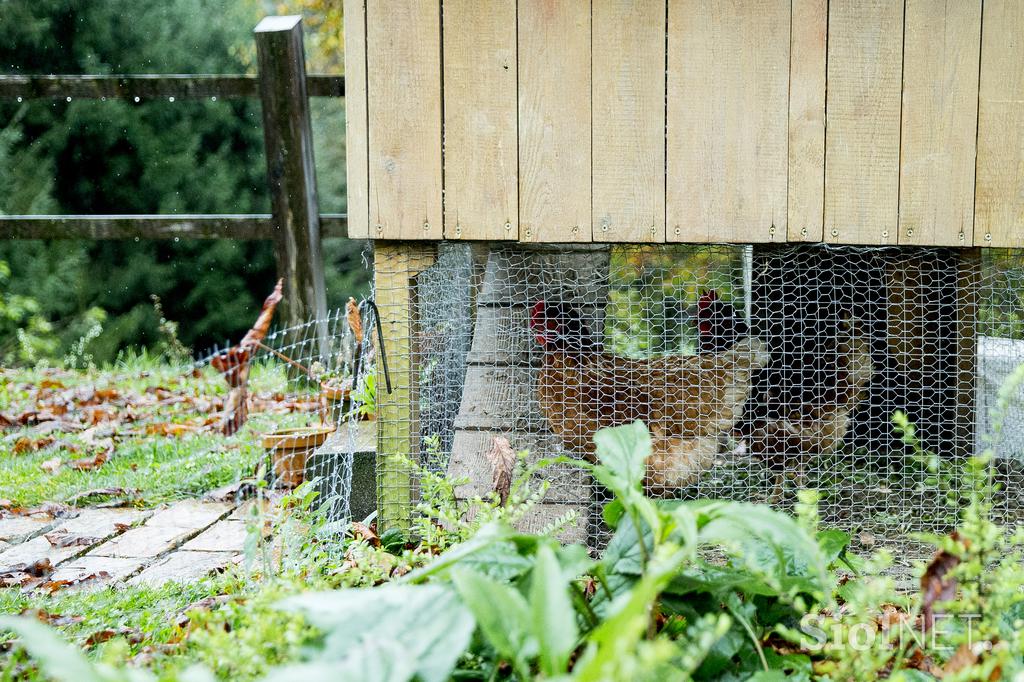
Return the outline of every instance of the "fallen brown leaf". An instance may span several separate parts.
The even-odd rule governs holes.
[[[499,496],[500,504],[504,507],[510,493],[513,472],[516,459],[516,455],[507,439],[501,436],[494,436],[491,447],[487,454],[487,458],[492,468],[492,488]]]
[[[935,603],[952,600],[956,595],[957,584],[953,577],[948,575],[960,562],[960,556],[943,550],[937,553],[922,575],[920,582],[922,595],[921,614],[921,624],[923,632],[927,632],[934,626]],[[960,541],[960,535],[955,531],[949,536],[955,541]],[[964,540],[965,548],[968,543]]]
[[[183,423],[152,423],[146,425],[145,431],[149,435],[156,435],[182,437],[184,434],[196,432],[197,428],[195,425]]]
[[[48,436],[33,439],[27,436],[22,436],[16,440],[11,452],[15,455],[19,455],[38,451],[51,445],[55,442],[55,438]]]
[[[76,615],[70,616],[66,616],[61,614],[51,613],[41,609],[26,609],[21,611],[20,615],[33,617],[44,623],[54,626],[64,626],[82,622],[85,617]]]
[[[140,491],[137,489],[127,489],[120,487],[108,487],[104,488],[97,488],[79,492],[67,499],[67,504],[71,505],[75,505],[80,502],[95,497],[113,497],[122,496],[137,497]]]
[[[135,644],[141,643],[145,638],[145,634],[137,628],[123,627],[116,630],[112,629],[106,629],[100,630],[89,635],[83,642],[83,647],[92,647],[119,636],[125,637],[130,643]]]
[[[379,547],[381,543],[376,533],[363,523],[357,522],[352,522],[349,526],[349,532],[354,539],[367,541],[372,547]]]
[[[82,546],[90,546],[98,543],[103,539],[97,537],[70,533],[61,529],[44,535],[45,539],[55,548]]]
[[[98,468],[108,461],[113,450],[112,444],[110,447],[97,453],[91,457],[75,459],[68,462],[68,466],[79,471],[90,471]]]

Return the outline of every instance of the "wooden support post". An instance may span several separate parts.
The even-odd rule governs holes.
[[[415,277],[435,263],[436,247],[428,243],[377,241],[374,246],[374,295],[378,308],[392,390],[388,392],[386,387],[381,353],[378,349],[376,392],[378,431],[377,455],[378,529],[393,527],[408,528],[414,499],[414,475],[419,455],[418,403],[416,356],[417,350],[415,307]]]
[[[314,319],[321,321],[317,330],[321,355],[327,355],[326,300],[320,237],[320,226],[301,22],[300,16],[265,17],[255,29],[258,60],[259,88],[262,105],[268,180],[271,198],[279,275],[285,278],[285,303],[288,323],[292,326]]]

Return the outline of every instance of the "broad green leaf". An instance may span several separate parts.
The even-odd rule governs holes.
[[[636,582],[632,589],[618,597],[609,606],[609,616],[589,635],[587,648],[573,669],[573,676],[581,682],[603,682],[620,678],[618,672],[620,663],[627,661],[646,631],[652,605],[664,587],[689,556],[689,551],[665,545],[656,550],[642,578]]]
[[[406,682],[415,676],[415,661],[407,656],[398,646],[391,642],[376,642],[367,644],[342,661],[322,661],[287,665],[272,669],[261,682],[340,682],[359,680],[361,682]]]
[[[844,553],[850,542],[851,538],[850,534],[837,529],[826,529],[817,533],[817,541],[822,553],[823,559],[829,566]]]
[[[783,590],[811,588],[814,593],[826,594],[828,582],[827,564],[816,540],[791,517],[766,507],[745,503],[726,503],[707,511],[710,519],[700,528],[701,543],[720,544],[737,558],[747,570]]]
[[[368,649],[383,641],[394,642],[405,659],[415,662],[414,674],[425,682],[441,682],[448,678],[458,659],[467,648],[475,627],[473,616],[452,591],[439,585],[388,584],[368,589],[347,589],[330,592],[305,594],[282,601],[282,608],[304,612],[309,622],[324,631],[323,660],[351,661],[373,655]]]
[[[651,439],[647,428],[640,420],[630,424],[614,427],[601,429],[594,434],[597,458],[614,478],[615,487],[609,486],[614,490],[618,488],[640,489],[646,470],[646,461],[651,453]]]
[[[55,631],[33,618],[25,617],[0,616],[0,630],[12,631],[18,635],[21,644],[47,677],[62,682],[105,682],[116,678],[100,674],[78,649],[65,642]]]
[[[515,541],[516,533],[504,523],[494,522],[483,527],[471,538],[467,541],[449,549],[429,564],[414,571],[405,576],[402,582],[417,582],[429,577],[443,572],[468,557],[498,542],[507,541]]]
[[[500,656],[511,663],[520,675],[529,675],[529,661],[537,654],[537,640],[531,636],[531,613],[525,598],[513,587],[491,579],[473,570],[460,566],[451,570],[451,577],[463,602],[474,615],[482,634]]]
[[[465,567],[496,580],[510,581],[528,572],[534,566],[532,557],[522,555],[514,543],[506,541],[499,541],[484,547],[463,557],[451,567],[450,571]]]
[[[624,513],[624,509],[621,500],[614,499],[602,508],[602,517],[606,525],[610,528],[615,529]]]
[[[530,605],[532,613],[533,634],[539,645],[541,670],[548,676],[564,673],[568,666],[569,658],[576,646],[578,635],[576,615],[568,590],[568,582],[563,574],[554,551],[549,546],[541,546],[538,550],[534,569],[531,575]]]

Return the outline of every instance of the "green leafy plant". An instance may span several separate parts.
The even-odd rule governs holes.
[[[372,372],[367,372],[361,379],[360,384],[351,392],[351,400],[353,407],[349,415],[368,416],[376,415],[377,407],[376,375]]]

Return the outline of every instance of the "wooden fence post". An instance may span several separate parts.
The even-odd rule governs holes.
[[[258,57],[259,90],[262,104],[268,182],[271,196],[278,272],[285,280],[285,303],[288,325],[293,326],[314,319],[320,321],[316,330],[322,356],[327,357],[326,299],[320,236],[319,213],[306,79],[301,16],[273,16],[264,18],[254,30]]]

